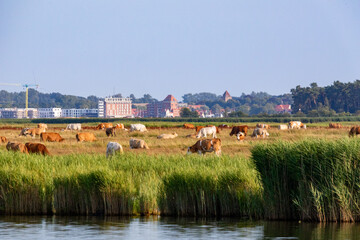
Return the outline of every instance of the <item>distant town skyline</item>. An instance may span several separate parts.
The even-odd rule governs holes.
[[[358,41],[360,37],[360,1],[320,0],[289,1],[285,0],[265,1],[248,1],[226,0],[221,2],[204,0],[192,1],[143,0],[135,1],[108,0],[100,1],[71,0],[57,1],[12,1],[0,0],[0,83],[36,83],[40,85],[38,90],[45,93],[58,92],[63,94],[87,97],[91,95],[102,97],[119,93],[125,96],[133,95],[140,97],[148,93],[161,101],[169,92],[179,99],[186,93],[210,92],[220,95],[227,89],[232,96],[239,96],[243,93],[266,92],[272,95],[287,93],[298,85],[306,86],[315,81],[320,86],[330,85],[333,81],[349,82],[360,78],[360,45]],[[0,90],[20,92],[23,88],[0,85]]]

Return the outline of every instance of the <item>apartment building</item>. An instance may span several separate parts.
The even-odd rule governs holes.
[[[98,109],[62,109],[61,116],[61,117],[72,118],[89,117],[98,117]]]
[[[116,98],[108,97],[110,98],[105,98],[101,100],[99,100],[98,105],[98,117],[111,118],[113,118],[132,117],[132,102],[130,98]]]
[[[39,118],[60,118],[62,113],[62,109],[60,108],[39,108],[38,110],[38,114]]]

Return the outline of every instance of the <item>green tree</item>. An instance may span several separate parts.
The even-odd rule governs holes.
[[[199,117],[199,116],[198,112],[194,111],[192,111],[188,108],[182,108],[180,112],[180,116],[184,118],[194,118]]]

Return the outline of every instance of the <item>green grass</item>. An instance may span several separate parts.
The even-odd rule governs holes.
[[[261,189],[255,169],[251,161],[244,158],[207,156],[203,157],[195,155],[153,156],[131,154],[117,155],[110,159],[106,159],[103,155],[71,155],[51,157],[45,157],[37,155],[27,155],[9,152],[1,151],[0,166],[0,214],[46,214],[69,215],[114,215],[159,214],[177,216],[236,216],[260,218],[262,214]]]
[[[258,144],[252,150],[252,157],[260,174],[262,180],[265,215],[266,218],[271,219],[318,221],[322,222],[331,221],[360,221],[360,141],[357,139],[346,139],[334,141],[330,140],[308,140],[290,143],[283,141],[271,144]]]

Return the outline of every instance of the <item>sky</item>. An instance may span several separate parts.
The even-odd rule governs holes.
[[[239,96],[243,93],[247,93],[263,91],[275,95],[287,93],[298,85],[306,86],[315,81],[320,86],[331,85],[334,81],[349,82],[360,78],[360,1],[356,0],[224,0],[220,1],[206,0],[123,0],[0,0],[0,90],[22,92],[22,87],[1,85],[2,83],[39,84],[38,90],[45,93],[56,92],[80,96],[93,95],[103,97],[117,93],[127,96],[134,94],[137,98],[147,93],[160,100],[172,93],[179,101],[185,93],[213,92],[220,95],[227,89],[232,96]]]

